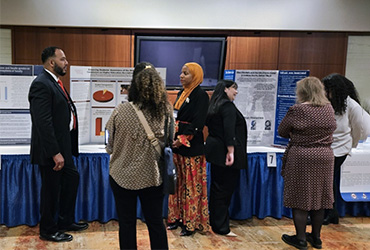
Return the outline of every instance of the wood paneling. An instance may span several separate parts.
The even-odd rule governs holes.
[[[134,38],[136,34],[166,35],[223,36],[227,36],[227,46],[225,68],[230,69],[273,70],[310,70],[310,74],[320,78],[333,72],[344,74],[345,70],[347,39],[347,34],[342,32],[287,32],[283,31],[277,32],[263,31],[259,32],[233,31],[146,30],[111,29],[87,28],[74,28],[20,27],[13,27],[13,63],[32,64],[41,64],[40,54],[44,47],[54,45],[61,47],[65,52],[70,65],[91,66],[134,67]],[[69,90],[69,73],[64,78],[65,85]],[[169,97],[172,103],[176,95],[170,93]]]
[[[72,62],[77,61],[82,61],[83,56],[83,52],[82,48],[83,44],[83,35],[81,29],[75,28],[66,28],[62,30],[63,37],[62,35],[62,43],[63,45],[61,46],[65,52],[67,57],[70,64],[71,65],[77,65]],[[83,65],[85,64],[81,64],[79,65]]]
[[[90,65],[90,64],[87,66],[105,66],[105,62],[106,42],[105,36],[107,36],[99,29],[86,29],[88,30],[83,30],[82,45],[83,44],[82,48],[83,54],[81,59],[84,61],[89,62],[94,62],[95,65]]]
[[[310,69],[310,75],[321,78],[328,74],[335,72],[345,74],[346,46],[347,48],[347,36],[345,33],[305,32],[281,32],[279,50],[279,69],[297,70],[302,69]]]
[[[41,53],[44,48],[50,46],[57,46],[62,48],[66,54],[69,65],[88,66],[133,67],[131,55],[132,45],[132,41],[131,31],[125,30],[70,28],[25,27],[14,27],[14,39],[13,43],[14,49],[14,56],[13,63],[18,64],[31,64],[38,65],[42,64],[41,59]],[[61,78],[64,83],[65,87],[69,90],[69,73]]]
[[[233,33],[227,40],[228,44],[228,48],[225,69],[277,69],[279,41],[279,32],[240,32],[238,33]]]
[[[14,64],[20,64],[19,60],[28,60],[39,63],[41,62],[41,51],[38,50],[38,45],[36,39],[37,35],[37,28],[29,27],[15,27],[13,30],[13,49],[14,47],[13,56],[13,60],[12,60]]]
[[[131,43],[131,35],[129,31],[121,30],[111,30],[106,36],[106,47],[105,52],[106,50],[105,56],[106,66],[125,67],[131,67],[131,52],[133,49]]]

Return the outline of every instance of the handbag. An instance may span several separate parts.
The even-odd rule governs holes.
[[[162,150],[158,140],[155,136],[147,122],[147,121],[143,114],[141,110],[139,110],[131,101],[130,103],[136,112],[140,121],[142,124],[147,134],[148,139],[151,143],[160,157],[158,161],[158,164],[162,178],[163,184],[163,193],[168,194],[175,194],[177,179],[176,167],[173,161],[173,155],[172,151],[171,146],[173,139],[173,119],[166,115],[165,121],[164,132],[165,141],[164,145],[164,149]],[[169,129],[168,127],[169,119],[170,120]]]

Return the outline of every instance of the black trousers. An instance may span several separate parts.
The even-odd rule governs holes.
[[[52,166],[43,166],[39,166],[42,182],[41,192],[40,209],[41,214],[40,227],[40,233],[47,234],[51,234],[57,232],[60,226],[68,226],[75,222],[75,211],[76,199],[79,182],[79,173],[74,165],[65,165],[61,171],[54,171]]]
[[[229,214],[228,210],[230,205],[232,195],[239,181],[240,175],[240,170],[227,167],[223,167],[211,164],[211,178],[210,199],[209,203],[210,217],[210,224],[214,232],[220,234],[227,234],[230,232],[229,221]]]
[[[336,205],[336,201],[338,201],[338,199],[342,199],[340,193],[340,174],[341,166],[344,162],[347,156],[348,155],[346,155],[339,157],[335,157],[334,166],[334,180],[333,184],[334,198],[334,202],[333,209],[336,210],[335,205]]]
[[[163,186],[153,187],[137,190],[131,190],[125,189],[118,185],[110,175],[110,183],[115,199],[116,207],[119,223],[119,235],[120,249],[137,249],[136,233],[137,207],[137,197],[139,197],[141,203],[141,207],[145,217],[145,221],[148,228],[150,240],[151,249],[168,249],[167,234],[163,219],[163,201],[164,197],[163,192]]]

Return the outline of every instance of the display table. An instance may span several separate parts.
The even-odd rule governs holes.
[[[248,152],[248,170],[241,170],[240,180],[237,188],[232,198],[230,209],[230,218],[240,220],[255,216],[261,219],[270,216],[277,218],[286,217],[291,217],[291,210],[283,207],[283,180],[280,174],[282,161],[283,150],[271,148],[257,148]],[[24,224],[32,226],[38,224],[40,217],[39,211],[41,180],[37,165],[30,165],[29,148],[0,147],[1,160],[0,181],[0,223],[10,227]],[[109,183],[109,155],[105,153],[102,146],[86,146],[82,148],[80,156],[74,159],[80,175],[80,181],[76,205],[76,220],[96,221],[106,222],[112,219],[117,219],[113,195]],[[337,207],[341,216],[348,214],[355,216],[370,216],[370,202],[353,202],[347,203],[339,200]],[[267,167],[267,152],[275,152],[277,167]],[[167,199],[164,200],[164,216],[167,216]],[[143,218],[141,211],[140,204],[138,204],[138,218]],[[209,177],[209,169],[206,169]]]

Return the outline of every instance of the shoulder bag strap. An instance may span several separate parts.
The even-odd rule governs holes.
[[[129,102],[137,113],[138,117],[142,124],[144,128],[148,138],[151,143],[159,154],[160,155],[162,155],[161,150],[161,148],[157,139],[149,126],[145,117],[141,110],[140,110],[131,102]]]

